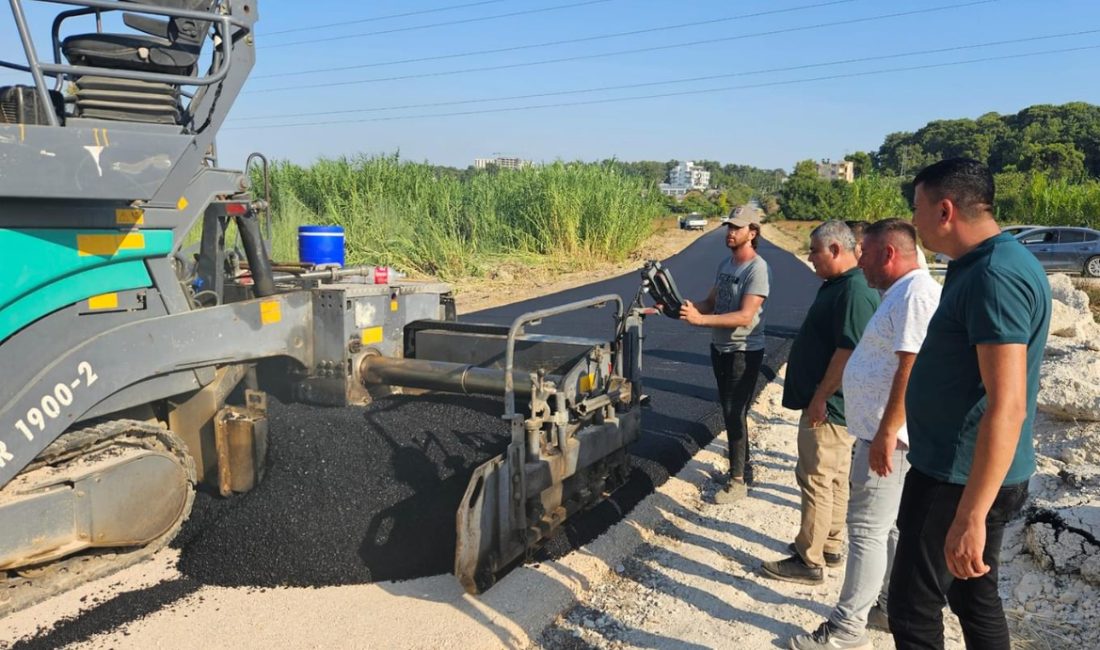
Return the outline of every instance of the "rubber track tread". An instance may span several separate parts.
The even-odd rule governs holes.
[[[147,545],[131,550],[123,548],[92,549],[35,568],[33,577],[24,577],[16,570],[0,572],[0,618],[96,579],[104,577],[149,558],[173,539],[190,513],[195,493],[196,473],[192,457],[187,453],[184,443],[168,429],[134,420],[114,420],[65,433],[43,450],[36,459],[20,473],[24,475],[47,466],[62,467],[86,454],[115,445],[122,445],[172,453],[185,469],[190,485],[182,515],[168,531]],[[10,481],[0,494],[13,487]]]

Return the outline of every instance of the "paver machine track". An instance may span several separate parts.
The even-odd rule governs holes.
[[[165,428],[135,421],[117,420],[71,431],[58,438],[0,491],[0,520],[6,522],[0,533],[0,546],[7,554],[0,558],[0,617],[148,558],[174,538],[190,512],[194,497],[195,467],[182,441]]]

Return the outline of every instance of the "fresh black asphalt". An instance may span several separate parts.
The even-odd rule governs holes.
[[[454,515],[473,469],[502,451],[507,444],[501,399],[423,395],[386,397],[367,408],[328,409],[272,402],[268,476],[254,492],[228,500],[200,493],[193,514],[174,544],[181,549],[182,579],[142,590],[141,600],[165,606],[205,584],[261,588],[279,585],[321,586],[407,579],[452,571],[455,538]],[[542,553],[557,556],[595,537],[676,472],[721,429],[708,353],[709,332],[656,314],[645,321],[644,391],[652,400],[644,413],[642,438],[630,448],[633,469],[628,482],[605,503],[569,521]],[[765,241],[759,250],[773,269],[772,293],[766,304],[769,334],[788,338],[798,327],[819,283],[804,263]],[[701,299],[710,290],[718,262],[727,254],[722,227],[665,262],[686,298]],[[124,595],[105,602],[23,645],[30,647],[58,647],[149,613]],[[640,285],[637,272],[606,281],[473,314],[461,320],[508,324],[519,314],[601,294],[616,293],[629,305]],[[609,338],[613,334],[610,310],[588,310],[552,320],[529,330]],[[781,359],[767,358],[764,363],[773,371]]]

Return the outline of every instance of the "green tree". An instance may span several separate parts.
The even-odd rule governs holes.
[[[1041,172],[1053,179],[1073,181],[1080,181],[1086,177],[1085,156],[1071,144],[1063,142],[1055,142],[1047,144],[1031,143],[1025,146],[1019,165],[1019,170]]]
[[[702,192],[698,191],[690,191],[684,197],[681,202],[681,206],[685,212],[697,212],[706,216],[715,216],[719,214],[719,208],[717,204],[708,200]]]
[[[804,160],[796,164],[794,172],[780,190],[778,197],[780,211],[784,218],[798,220],[805,220],[838,218],[843,201],[844,183],[840,182],[832,183],[818,177],[815,163],[811,160]]]
[[[874,170],[873,160],[871,154],[863,151],[857,151],[844,157],[844,161],[849,161],[854,163],[854,174],[856,178],[872,173]]]

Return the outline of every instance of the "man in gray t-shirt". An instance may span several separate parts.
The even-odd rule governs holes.
[[[714,496],[717,503],[731,503],[747,495],[745,476],[748,453],[747,414],[764,356],[764,304],[769,292],[770,272],[768,265],[756,252],[761,229],[753,207],[745,206],[734,211],[723,223],[727,227],[726,244],[732,254],[718,266],[715,285],[705,299],[697,303],[685,301],[681,309],[681,319],[690,324],[712,328],[711,358],[727,433],[730,464],[729,483]]]
[[[713,314],[725,314],[740,311],[745,295],[751,295],[765,297],[769,295],[770,279],[770,269],[762,257],[755,255],[748,261],[738,262],[731,258],[725,258],[718,266],[715,283],[715,297]],[[739,351],[755,351],[764,349],[764,315],[765,307],[763,302],[748,325],[739,327],[713,327],[712,332],[712,345],[722,352]]]

